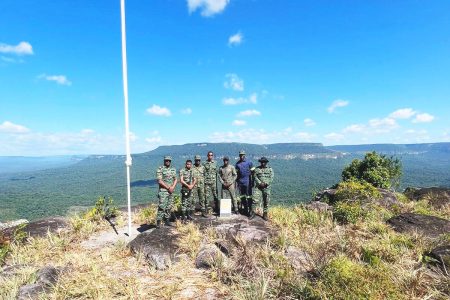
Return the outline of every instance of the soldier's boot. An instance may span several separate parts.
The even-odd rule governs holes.
[[[263,220],[268,221],[268,214],[269,213],[265,212],[263,214]]]
[[[249,218],[250,220],[254,218],[255,218],[256,215],[254,209],[254,203],[250,203],[249,208]]]
[[[166,226],[171,226],[170,221],[168,218],[166,218],[164,224]]]
[[[175,222],[177,219],[175,212],[171,212],[170,216],[170,220],[171,222]]]
[[[208,218],[208,216],[205,210],[202,210],[201,216],[205,218]]]
[[[157,220],[156,223],[156,228],[161,228],[161,220]]]
[[[192,216],[194,212],[193,210],[190,210],[187,215],[187,220],[191,221],[194,220]]]
[[[182,214],[181,219],[182,223],[186,223],[187,217],[186,216],[186,212],[182,212]]]

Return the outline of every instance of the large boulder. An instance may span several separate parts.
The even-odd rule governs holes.
[[[395,231],[403,233],[407,233],[418,232],[429,238],[434,238],[442,234],[449,233],[450,231],[450,221],[445,219],[433,216],[426,215],[413,213],[404,213],[387,220],[387,223],[392,226]]]
[[[25,224],[21,231],[25,232],[28,235],[34,237],[38,236],[41,237],[47,235],[48,232],[54,233],[59,231],[68,227],[68,223],[66,218],[60,217],[53,217],[22,224]],[[17,226],[9,227],[1,231],[6,237],[11,237],[18,228],[24,225],[19,225]]]
[[[47,266],[37,271],[37,278],[34,284],[25,285],[19,288],[18,297],[19,300],[39,299],[41,293],[49,291],[56,283],[60,274],[61,270],[52,266]]]
[[[434,258],[438,261],[440,265],[447,273],[447,275],[449,275],[450,269],[450,245],[445,245],[437,247],[430,252],[430,256]]]
[[[147,262],[153,267],[158,270],[164,270],[168,268],[176,258],[177,248],[176,244],[179,234],[171,227],[166,226],[161,228],[147,231],[140,234],[133,240],[128,245],[132,252],[142,254]]]
[[[315,211],[319,212],[323,212],[332,211],[332,206],[324,202],[318,201],[311,201],[311,202],[305,205],[305,207],[306,209]]]
[[[450,188],[428,187],[430,188],[415,188],[409,187],[405,189],[404,193],[409,199],[414,201],[418,201],[426,199],[433,207],[438,209],[450,204]]]
[[[212,244],[207,244],[202,247],[199,251],[195,260],[195,264],[197,268],[203,268],[208,269],[226,260],[225,256],[216,245]]]

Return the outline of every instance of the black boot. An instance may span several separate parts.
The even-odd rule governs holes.
[[[170,220],[171,222],[175,222],[177,220],[177,216],[176,216],[175,212],[171,212]]]
[[[263,214],[263,220],[268,221],[268,214],[269,213],[265,212]]]
[[[170,221],[169,219],[165,219],[164,225],[167,226],[171,226]]]
[[[190,210],[187,215],[187,220],[192,221],[193,219],[192,214],[193,216],[194,211],[192,210]]]
[[[254,211],[254,206],[252,202],[249,206],[249,218],[250,220],[253,219],[256,215]]]
[[[186,216],[186,212],[182,212],[182,213],[181,219],[182,223],[185,223],[187,219]]]
[[[208,218],[208,216],[206,212],[206,211],[203,210],[201,214],[203,216],[201,217]]]
[[[160,228],[161,226],[161,220],[157,220],[156,223],[156,228]]]

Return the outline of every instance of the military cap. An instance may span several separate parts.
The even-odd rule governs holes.
[[[261,163],[263,162],[267,162],[266,163],[270,161],[265,157],[262,157],[257,161]]]
[[[224,162],[225,160],[229,161],[229,157],[228,156],[224,156],[223,158]]]
[[[201,156],[199,155],[195,155],[194,159],[197,160],[201,160]]]
[[[239,155],[245,155],[246,154],[244,150],[241,150],[239,153]]]
[[[170,155],[166,155],[165,157],[164,155],[164,160],[168,160],[172,161],[172,157]]]

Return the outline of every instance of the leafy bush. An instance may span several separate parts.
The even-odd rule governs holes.
[[[349,202],[345,201],[341,201],[336,204],[334,208],[334,216],[336,220],[340,222],[345,224],[350,223],[355,223],[359,220],[364,219],[367,215],[367,211],[363,209],[360,201],[355,201]]]
[[[351,162],[352,163],[343,169],[342,176],[343,181],[363,181],[369,183],[375,187],[387,189],[393,186],[398,186],[402,172],[401,168],[402,168],[400,160],[398,158],[390,157],[377,153],[374,151],[366,154],[363,160],[356,159]]]
[[[110,197],[108,197],[100,196],[96,202],[94,207],[86,212],[84,216],[87,220],[98,221],[102,220],[103,219],[109,219],[114,217],[117,216],[118,212],[118,208],[114,205],[114,200]]]
[[[380,193],[374,186],[367,182],[361,181],[345,181],[338,184],[336,193],[334,199],[335,201],[356,200],[360,200],[377,199],[381,197]]]

